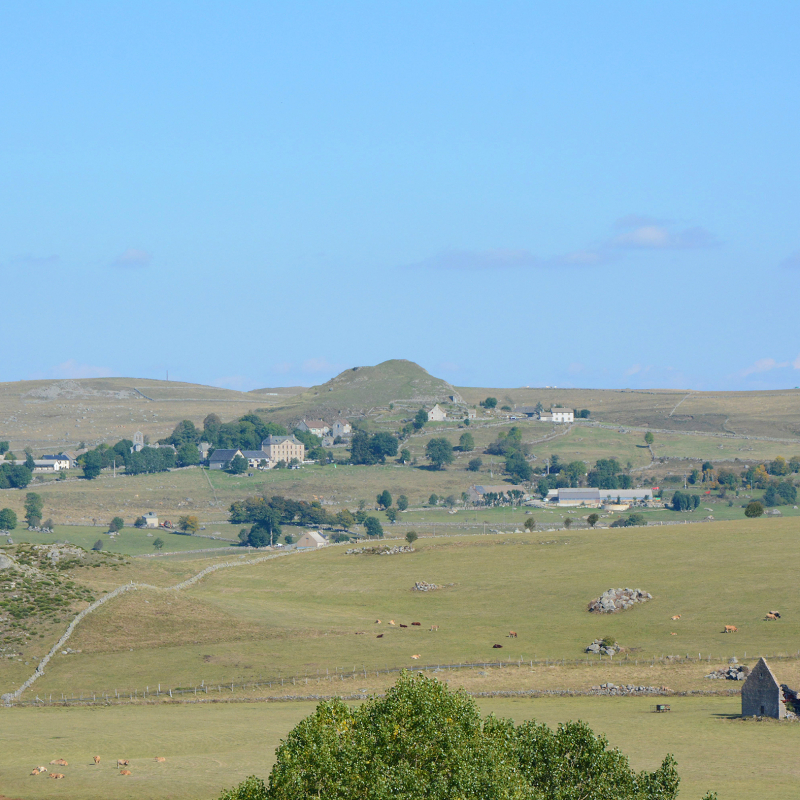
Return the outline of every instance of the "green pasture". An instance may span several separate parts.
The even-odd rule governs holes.
[[[793,554],[798,546],[796,522],[786,519],[760,519],[714,524],[522,534],[428,538],[418,541],[416,553],[393,556],[345,555],[346,544],[211,574],[189,589],[172,596],[138,591],[113,601],[86,619],[75,632],[71,646],[82,653],[54,658],[35,690],[48,693],[144,689],[148,685],[185,686],[286,675],[323,675],[338,668],[377,668],[487,660],[497,657],[493,644],[504,644],[503,658],[582,658],[585,646],[597,637],[612,636],[628,649],[632,659],[691,654],[718,659],[797,651],[800,620],[791,611],[795,603]],[[610,587],[627,587],[649,590],[655,599],[621,614],[599,616],[586,612],[587,603]],[[446,587],[431,593],[410,591],[417,580]],[[779,623],[762,621],[767,610],[785,611]],[[722,633],[724,625],[736,625],[740,631],[733,636]],[[509,629],[520,634],[514,641],[506,639]],[[389,627],[391,618],[410,627]]]
[[[314,711],[312,702],[287,703],[216,704],[18,709],[0,710],[0,785],[4,794],[24,800],[138,800],[143,797],[176,800],[210,800],[251,773],[266,778],[273,763],[275,747],[301,719]],[[669,714],[651,714],[651,698],[480,699],[480,710],[520,722],[533,718],[550,725],[581,718],[627,755],[634,769],[655,769],[668,752],[676,757],[681,778],[681,797],[697,800],[708,790],[717,791],[721,800],[777,800],[794,796],[800,771],[796,755],[800,740],[800,724],[738,720],[739,698],[673,698]],[[66,775],[61,781],[30,775],[31,767],[64,757],[70,765],[58,769]],[[129,759],[132,776],[120,776],[115,766],[117,758]],[[93,765],[93,755],[102,757],[99,766]],[[156,755],[167,758],[165,763],[155,763]]]
[[[52,534],[36,532],[21,528],[12,532],[12,537],[16,543],[51,544],[58,542],[68,542],[89,550],[100,539],[103,543],[103,551],[127,555],[138,555],[158,552],[153,546],[153,541],[160,537],[164,543],[162,553],[177,552],[229,546],[233,542],[226,540],[218,540],[197,536],[188,536],[169,532],[164,529],[152,530],[125,528],[115,537],[108,536],[107,527],[77,526],[60,526],[56,525]],[[231,530],[225,530],[221,534],[231,536]]]

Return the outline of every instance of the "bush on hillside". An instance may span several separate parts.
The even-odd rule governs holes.
[[[564,800],[591,797],[601,800],[675,800],[680,782],[674,759],[668,755],[654,772],[631,770],[627,758],[582,722],[567,722],[554,730],[533,720],[516,726],[513,721],[482,716],[474,700],[463,692],[453,692],[436,679],[404,673],[385,697],[373,699],[354,709],[338,698],[320,703],[315,712],[297,725],[279,747],[267,785],[254,776],[222,795],[220,800],[304,800],[311,797],[374,800],[423,798],[473,800],[539,800],[546,797]]]

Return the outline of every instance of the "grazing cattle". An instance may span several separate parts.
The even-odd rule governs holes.
[[[379,634],[375,637],[378,638],[383,638],[384,636],[384,634]]]
[[[725,624],[723,633],[733,633],[738,632],[738,628],[736,626],[730,625],[726,625]]]
[[[676,632],[672,632],[671,631],[670,635],[674,636],[678,634]]]
[[[122,775],[128,776],[132,774],[130,770],[124,769],[125,770],[121,770],[119,774]]]
[[[365,633],[366,632],[362,632],[358,631],[360,632],[355,632],[355,635],[364,635]]]
[[[68,766],[68,762],[66,760],[62,759],[57,759],[50,762],[50,765]]]
[[[400,623],[400,627],[403,628],[407,628],[408,626],[409,625],[401,624]]]
[[[47,768],[44,766],[38,766],[37,768],[39,772],[39,773],[43,773],[48,772]]]
[[[38,768],[34,768],[31,772],[30,775],[34,776],[40,774],[40,770]]]
[[[65,777],[63,773],[52,772],[54,773],[50,773],[48,777],[54,779],[61,779]]]
[[[376,619],[375,624],[381,624],[381,620],[380,619]]]
[[[166,761],[166,758],[164,757],[155,757],[155,761],[159,763],[162,763]]]
[[[430,631],[437,631],[439,630],[439,626],[437,625],[432,625],[430,629]]]
[[[766,614],[765,619],[766,620],[776,620],[780,617],[775,614],[771,612],[770,612]]]
[[[772,615],[776,618],[780,618],[781,616],[781,614],[777,611],[769,611],[771,612],[767,612]]]
[[[128,766],[129,764],[129,760],[118,759],[117,762],[117,766],[118,768],[122,766]]]
[[[388,624],[394,626],[396,624],[394,620],[389,620]]]
[[[101,760],[100,756],[94,755],[96,756],[93,756],[94,763],[95,765],[99,764]]]
[[[412,622],[411,625],[414,626],[421,626],[421,623],[419,622]]]
[[[508,633],[509,638],[517,638],[517,632],[515,631],[509,631],[509,635]]]
[[[493,649],[502,649],[503,645],[499,644],[494,644],[493,647]]]
[[[410,657],[413,659],[417,659],[421,658],[421,655],[419,654],[415,654]]]
[[[676,621],[681,619],[681,615],[679,613],[678,615],[674,615],[671,617],[672,621]]]

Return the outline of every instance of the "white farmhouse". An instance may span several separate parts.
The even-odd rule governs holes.
[[[433,408],[428,411],[428,421],[437,421],[437,422],[446,420],[447,416],[446,412],[436,403]]]
[[[324,546],[328,544],[327,540],[318,532],[314,531],[306,531],[299,539],[296,546],[297,549],[313,549]]]

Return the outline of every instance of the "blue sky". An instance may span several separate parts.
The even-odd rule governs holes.
[[[0,11],[0,270],[6,325],[15,327],[0,360],[0,380],[113,375],[178,379],[238,388],[320,383],[347,367],[406,357],[458,385],[737,389],[800,386],[800,347],[795,312],[800,263],[800,101],[798,3],[684,2],[336,2],[48,2],[4,3]]]

